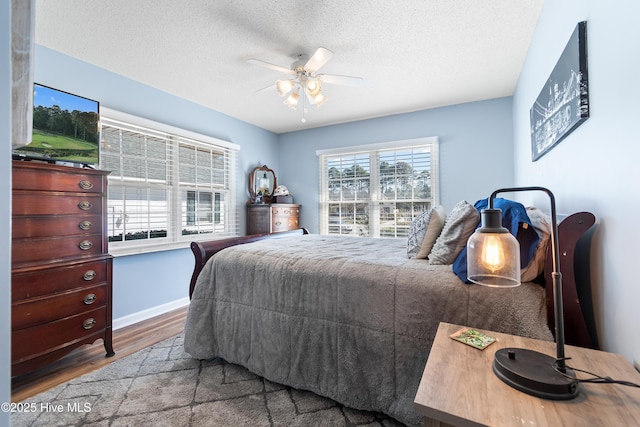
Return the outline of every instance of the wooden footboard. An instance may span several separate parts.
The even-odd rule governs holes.
[[[195,258],[195,264],[193,273],[191,279],[189,290],[189,299],[192,296],[198,276],[208,260],[215,254],[223,249],[233,246],[252,242],[265,239],[280,238],[286,236],[309,234],[306,229],[302,228],[294,230],[274,233],[259,234],[244,236],[223,239],[211,241],[197,242],[192,242],[190,246]]]

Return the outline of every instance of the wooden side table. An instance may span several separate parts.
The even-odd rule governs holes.
[[[555,356],[555,343],[525,338],[489,331],[484,331],[498,340],[483,351],[453,340],[448,337],[463,326],[440,323],[414,402],[416,411],[425,417],[425,426],[453,425],[458,426],[551,426],[640,425],[640,389],[621,385],[579,383],[579,397],[565,401],[554,401],[542,399],[523,393],[505,384],[493,373],[492,366],[495,350],[506,347],[523,347]],[[640,383],[640,375],[622,355],[566,345],[567,365],[616,379]],[[578,373],[578,378],[586,378],[585,374]]]

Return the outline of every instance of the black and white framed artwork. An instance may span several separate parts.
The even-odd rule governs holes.
[[[589,117],[586,22],[579,22],[556,65],[530,111],[531,138],[532,150],[532,161],[536,161],[550,150],[574,130]]]

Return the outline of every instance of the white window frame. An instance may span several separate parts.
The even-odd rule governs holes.
[[[340,156],[366,154],[370,156],[369,164],[370,172],[370,191],[369,198],[361,203],[368,203],[369,220],[368,237],[380,237],[380,205],[386,201],[380,198],[379,184],[380,180],[379,173],[379,153],[407,148],[428,147],[431,159],[430,173],[431,179],[431,198],[429,199],[431,206],[437,206],[439,202],[439,140],[436,136],[380,143],[336,148],[315,151],[319,161],[319,198],[320,211],[319,216],[319,234],[329,234],[329,205],[337,202],[329,200],[328,188],[329,182],[327,159],[332,156]],[[337,227],[343,227],[340,223]],[[416,212],[413,217],[420,213]]]
[[[168,215],[169,227],[166,237],[136,240],[116,241],[109,242],[109,252],[115,256],[119,256],[189,247],[190,242],[200,240],[211,240],[239,235],[238,210],[236,202],[236,180],[238,164],[237,153],[240,149],[239,145],[205,135],[107,108],[101,105],[101,130],[103,123],[115,126],[120,124],[126,127],[132,127],[148,130],[150,134],[165,134],[171,144],[168,162],[170,165],[170,182],[157,187],[167,189],[169,193],[169,207],[171,211]],[[182,235],[182,203],[181,199],[183,191],[209,191],[213,192],[212,187],[193,185],[188,185],[180,183],[180,172],[177,157],[180,144],[207,149],[221,149],[228,153],[228,164],[225,170],[228,187],[224,189],[226,209],[223,216],[226,222],[225,231],[221,233],[191,234]],[[116,176],[108,176],[109,183],[120,187],[137,188],[150,188],[150,184],[145,182],[138,185],[130,180],[124,180]],[[101,156],[101,169],[106,167],[102,164]]]

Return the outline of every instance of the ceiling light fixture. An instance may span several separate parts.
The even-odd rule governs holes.
[[[284,94],[290,93],[289,94],[289,96],[285,99],[284,104],[291,108],[295,110],[297,107],[299,100],[299,87],[297,87],[291,91]]]
[[[282,97],[288,96],[284,101],[285,105],[289,106],[290,108],[297,109],[300,93],[302,90],[310,103],[316,105],[318,108],[325,103],[328,99],[322,92],[322,86],[320,81],[315,78],[310,78],[306,72],[302,71],[299,71],[295,79],[281,80],[277,80],[275,84],[278,94]]]
[[[307,80],[306,85],[306,89],[308,94],[313,97],[321,93],[321,85],[319,81],[311,79],[312,80]]]
[[[304,54],[297,55],[297,59],[287,68],[251,57],[248,62],[287,74],[291,78],[276,81],[275,86],[278,94],[282,97],[288,97],[284,100],[284,104],[295,110],[298,106],[302,93],[302,123],[306,122],[305,115],[307,108],[307,103],[321,107],[328,99],[322,92],[322,83],[350,86],[361,86],[364,81],[361,77],[347,76],[328,74],[318,74],[319,69],[325,65],[333,56],[333,52],[320,46],[310,58]]]
[[[277,80],[276,83],[276,89],[279,95],[282,97],[292,90],[295,84],[295,80]]]

